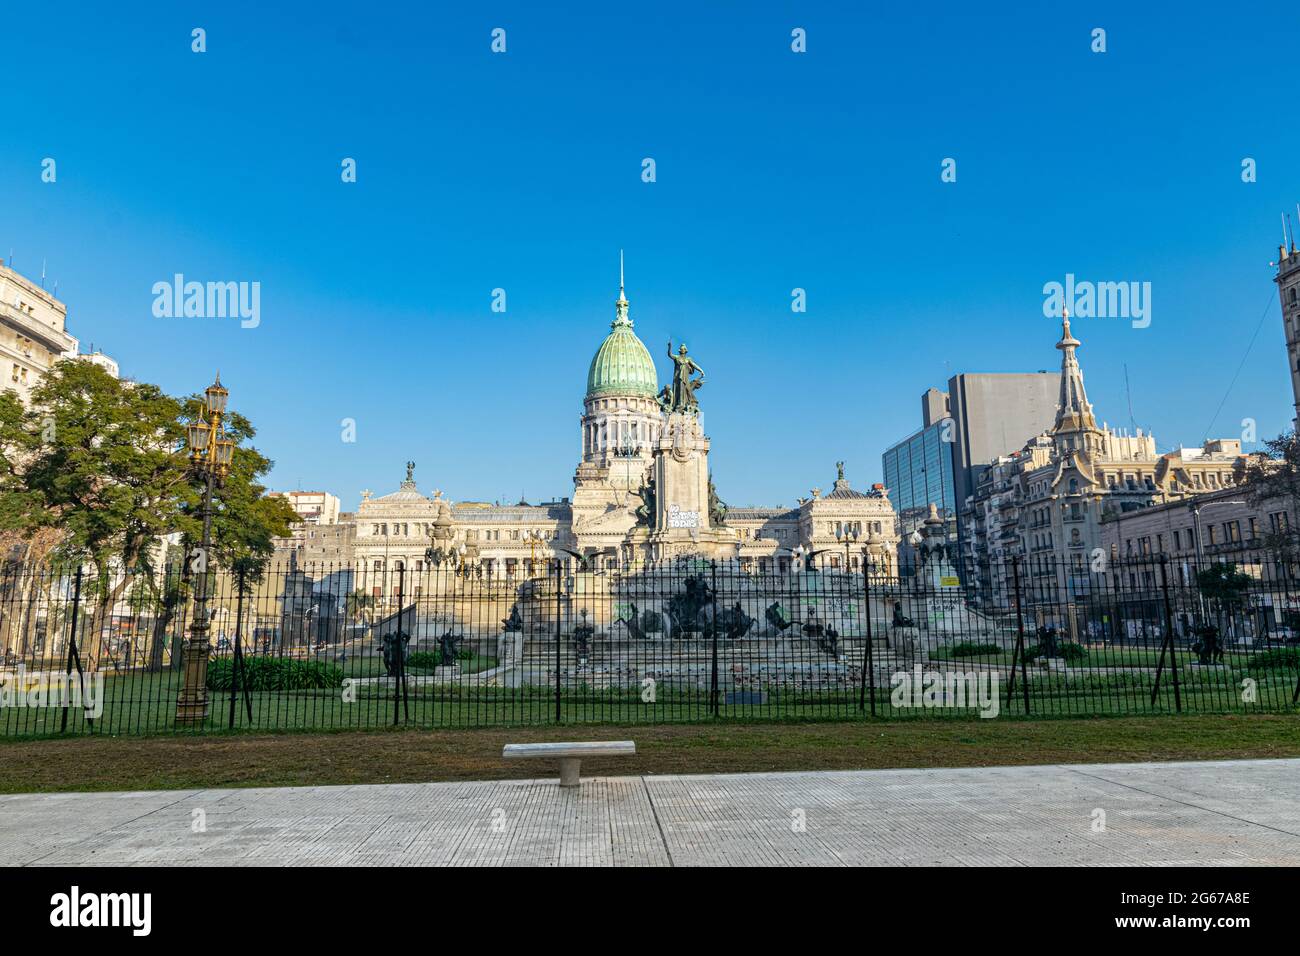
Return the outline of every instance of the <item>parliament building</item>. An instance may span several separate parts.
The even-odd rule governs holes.
[[[506,581],[544,573],[558,559],[572,567],[581,560],[587,568],[612,568],[698,558],[730,562],[744,571],[759,574],[789,572],[793,562],[818,568],[860,570],[868,560],[883,574],[894,574],[898,544],[895,512],[882,485],[861,492],[851,487],[840,466],[829,492],[815,487],[792,508],[728,508],[714,487],[708,462],[712,441],[704,434],[696,393],[704,374],[684,345],[670,355],[674,364],[673,380],[661,389],[655,363],[634,329],[621,281],[615,318],[588,367],[572,495],[536,504],[507,505],[449,501],[440,491],[421,492],[411,462],[397,490],[377,497],[365,491],[356,513],[340,515],[338,526],[303,526],[287,544],[301,567],[318,562],[355,567],[355,588],[376,597],[392,598],[399,569],[421,574],[434,568]]]

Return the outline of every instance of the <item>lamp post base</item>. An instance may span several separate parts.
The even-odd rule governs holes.
[[[179,725],[192,725],[202,723],[207,719],[209,712],[208,694],[206,684],[206,675],[208,666],[209,648],[206,636],[200,641],[191,639],[185,643],[184,672],[182,688],[178,696],[175,715],[175,723]]]

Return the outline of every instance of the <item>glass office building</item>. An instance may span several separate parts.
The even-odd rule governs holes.
[[[900,550],[900,568],[905,574],[911,567],[914,559],[913,550],[906,543],[907,537],[923,523],[928,514],[929,504],[934,503],[948,527],[950,540],[957,540],[957,519],[953,467],[953,449],[955,442],[955,426],[952,418],[942,418],[887,449],[882,456],[884,483],[899,518],[899,532],[903,540]]]

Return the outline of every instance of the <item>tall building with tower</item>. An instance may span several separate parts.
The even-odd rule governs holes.
[[[1284,242],[1280,245],[1275,280],[1278,287],[1288,360],[1289,373],[1293,391],[1293,424],[1300,422],[1300,256],[1295,245],[1293,235],[1289,240],[1284,231]]]

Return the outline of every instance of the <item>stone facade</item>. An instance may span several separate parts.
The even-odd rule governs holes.
[[[26,404],[31,392],[43,376],[59,359],[78,355],[78,341],[66,331],[67,306],[47,291],[6,266],[0,264],[0,388],[16,392]]]
[[[298,516],[301,523],[309,525],[332,525],[338,522],[341,509],[340,499],[331,493],[320,491],[305,491],[298,490],[287,492],[276,492],[271,494],[285,498]]]
[[[1207,563],[1226,561],[1265,569],[1274,579],[1282,577],[1280,552],[1267,544],[1271,538],[1286,537],[1291,531],[1291,517],[1285,504],[1280,501],[1253,507],[1243,489],[1228,487],[1181,500],[1168,501],[1125,514],[1104,526],[1102,543],[1107,555],[1123,560],[1167,557],[1172,562],[1171,581],[1188,584],[1199,561]]]

